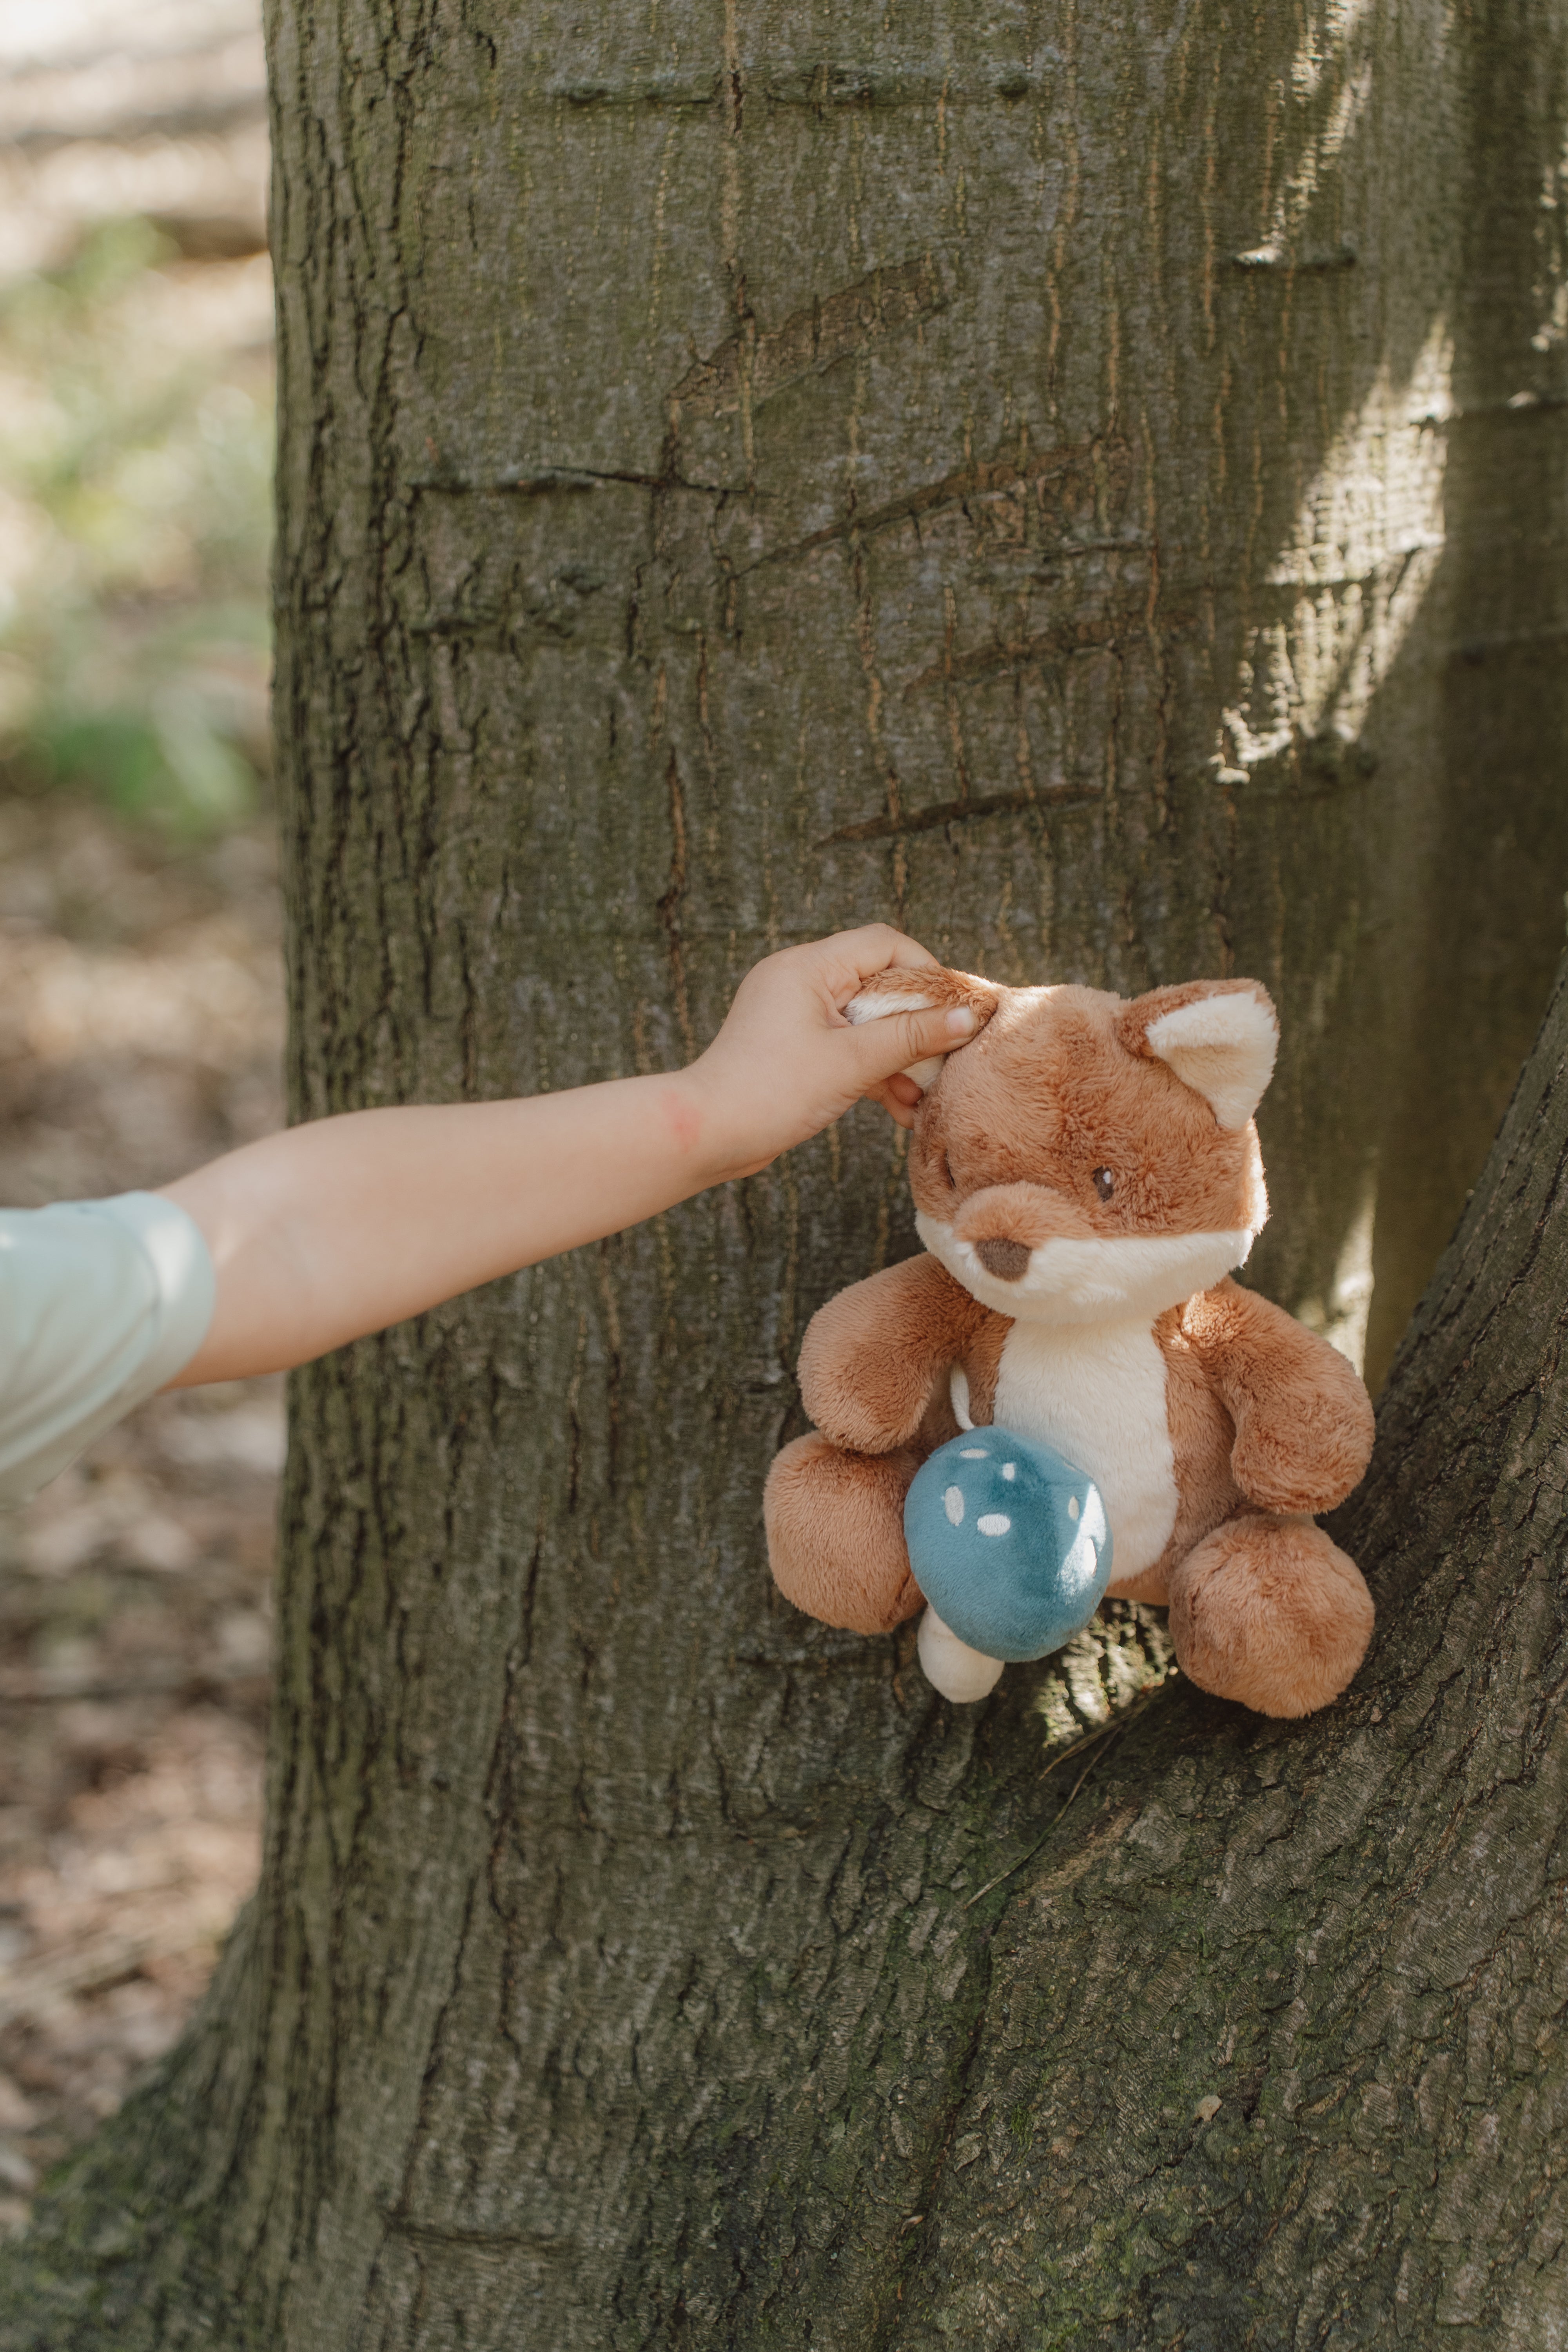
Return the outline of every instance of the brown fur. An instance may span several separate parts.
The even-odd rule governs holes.
[[[960,1433],[960,1426],[952,1405],[950,1381],[940,1378],[933,1390],[914,1442],[921,1460]]]
[[[1183,1329],[1236,1424],[1232,1467],[1240,1490],[1254,1503],[1274,1511],[1311,1513],[1334,1507],[1357,1486],[1370,1461],[1374,1433],[1373,1408],[1353,1368],[1327,1342],[1266,1299],[1227,1279],[1187,1304]]]
[[[773,1463],[764,1492],[764,1517],[773,1573],[781,1590],[798,1608],[829,1624],[867,1634],[889,1632],[921,1608],[921,1597],[911,1574],[902,1530],[902,1501],[921,1457],[910,1447],[878,1455],[843,1452],[814,1431],[784,1448]]]
[[[1294,1716],[1328,1702],[1356,1671],[1371,1632],[1372,1601],[1355,1567],[1302,1514],[1337,1504],[1363,1475],[1372,1447],[1372,1406],[1354,1371],[1326,1342],[1227,1278],[1155,1318],[1177,1497],[1175,1526],[1161,1559],[1111,1593],[1169,1605],[1178,1663],[1199,1685],[1269,1714]],[[1247,991],[1272,1012],[1257,983],[1242,981],[1157,990],[1130,1004],[1089,988],[1001,991],[985,1031],[947,1062],[916,1115],[910,1177],[916,1205],[966,1243],[990,1245],[989,1272],[1005,1281],[1042,1243],[1256,1231],[1268,1213],[1255,1127],[1223,1128],[1209,1100],[1152,1053],[1147,1032],[1163,1015],[1206,997]],[[799,1604],[834,1623],[883,1631],[920,1607],[902,1538],[902,1500],[919,1463],[955,1425],[946,1396],[952,1366],[963,1368],[974,1423],[992,1421],[1009,1318],[983,1305],[929,1255],[889,1269],[832,1299],[812,1321],[800,1358],[801,1393],[821,1433],[785,1449],[768,1481],[768,1533],[775,1576]],[[1095,1181],[1101,1169],[1113,1178],[1109,1201]],[[930,988],[930,975],[909,973],[900,982]],[[965,992],[987,985],[955,974]]]
[[[1110,1237],[1225,1230],[1260,1225],[1268,1213],[1255,1129],[1223,1130],[1207,1103],[1163,1064],[1130,1050],[1121,1034],[1129,1006],[1100,991],[1066,987],[1006,992],[981,1035],[949,1060],[918,1113],[909,1167],[916,1206],[947,1223],[962,1214],[966,1238],[1005,1230],[1022,1240],[1043,1240],[1056,1234]],[[1116,1177],[1113,1198],[1101,1200],[1093,1177],[1104,1166]]]
[[[1354,1563],[1311,1520],[1258,1514],[1228,1522],[1211,1534],[1176,1567],[1170,1580],[1170,1624],[1182,1671],[1205,1689],[1274,1717],[1299,1717],[1328,1703],[1346,1686],[1363,1658],[1374,1620],[1372,1598]]]
[[[1003,993],[997,985],[980,977],[937,965],[913,967],[890,967],[868,984],[864,993],[883,1000],[909,999],[912,1003],[932,1006],[969,1006],[984,1020],[989,1017]]]
[[[970,1419],[977,1425],[990,1423],[994,1418],[994,1402],[1003,1347],[1011,1326],[1009,1318],[988,1310],[959,1360],[968,1382]]]
[[[1139,1578],[1111,1583],[1109,1596],[1163,1606],[1167,1600],[1170,1575],[1175,1565],[1203,1538],[1247,1506],[1233,1473],[1231,1456],[1235,1426],[1184,1328],[1185,1309],[1172,1308],[1157,1319],[1154,1332],[1165,1362],[1167,1422],[1174,1459],[1178,1507],[1171,1539],[1160,1559]]]
[[[1273,1009],[1266,992],[1258,983],[1246,978],[1227,981],[1198,981],[1156,988],[1131,1001],[1120,1013],[1116,1024],[1119,1040],[1130,1053],[1146,1058],[1155,1058],[1148,1043],[1148,1031],[1165,1015],[1188,1005],[1229,994],[1251,994]]]
[[[764,1517],[773,1573],[788,1598],[823,1622],[863,1633],[886,1632],[918,1611],[922,1600],[910,1571],[902,1527],[903,1498],[918,1466],[930,1452],[958,1432],[945,1374],[982,1324],[997,1321],[931,1257],[900,1262],[840,1294],[814,1317],[802,1349],[799,1371],[803,1400],[820,1429],[784,1448],[772,1467],[764,1493]]]
[[[860,1452],[883,1453],[908,1443],[919,1429],[940,1372],[956,1360],[988,1310],[973,1298],[932,1257],[923,1256],[895,1265],[838,1294],[813,1317],[803,1343],[798,1369],[803,1402],[815,1423],[839,1446]]]

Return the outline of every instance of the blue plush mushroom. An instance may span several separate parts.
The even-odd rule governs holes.
[[[918,1473],[905,1497],[904,1526],[914,1579],[944,1625],[971,1649],[992,1660],[1029,1661],[1058,1650],[1090,1621],[1110,1582],[1113,1546],[1102,1499],[1093,1481],[1048,1446],[996,1425],[967,1430],[932,1453]]]

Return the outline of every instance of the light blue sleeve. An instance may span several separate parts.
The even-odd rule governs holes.
[[[0,1507],[18,1504],[60,1470],[91,1440],[175,1377],[197,1351],[211,1320],[216,1289],[211,1259],[201,1232],[184,1211],[153,1193],[132,1192],[107,1200],[58,1204],[34,1211],[0,1211]]]

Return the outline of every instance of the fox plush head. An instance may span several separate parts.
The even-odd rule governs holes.
[[[1081,1473],[1104,1500],[1113,1540],[1112,1595],[1169,1606],[1178,1664],[1203,1686],[1272,1714],[1299,1715],[1332,1698],[1354,1673],[1372,1631],[1372,1602],[1357,1570],[1311,1521],[1357,1483],[1371,1452],[1372,1408],[1354,1370],[1322,1339],[1232,1280],[1268,1215],[1254,1113],[1273,1070],[1279,1026],[1268,992],[1250,980],[1195,981],[1128,1000],[1082,986],[1010,988],[931,966],[880,974],[846,1009],[853,1022],[930,1004],[969,1003],[985,1021],[971,1044],[909,1073],[925,1090],[914,1119],[909,1173],[924,1253],[842,1292],[814,1317],[800,1355],[801,1394],[816,1427],[777,1457],[765,1496],[772,1566],[785,1594],[830,1623],[885,1631],[924,1606],[904,1538],[904,1500],[926,1457],[968,1428],[1013,1432]],[[1002,1667],[968,1649],[926,1609],[920,1654],[935,1685],[954,1699],[982,1696]],[[974,1525],[1008,1527],[1007,1514],[992,1511]]]
[[[1157,1315],[1241,1265],[1268,1212],[1253,1114],[1271,1076],[1279,1036],[1272,1003],[1257,982],[1226,980],[1158,990],[1127,1003],[1100,991],[1071,986],[1007,989],[957,974],[888,973],[847,1008],[852,1020],[952,998],[990,1016],[977,1040],[943,1065],[926,1062],[908,1074],[927,1088],[916,1119],[909,1176],[924,1245],[983,1304],[1018,1320],[1089,1324],[1120,1313]]]

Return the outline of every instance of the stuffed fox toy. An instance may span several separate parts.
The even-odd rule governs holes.
[[[778,1454],[764,1506],[773,1574],[789,1600],[826,1623],[874,1634],[922,1611],[905,1538],[905,1496],[926,1457],[962,1431],[997,1424],[1068,1456],[1100,1490],[1113,1536],[1110,1596],[1167,1606],[1178,1667],[1201,1687],[1272,1717],[1300,1717],[1334,1699],[1354,1675],[1371,1636],[1373,1603],[1357,1567],[1312,1520],[1358,1484],[1372,1452],[1373,1408],[1357,1373],[1327,1342],[1231,1279],[1266,1219],[1267,1201],[1253,1113],[1272,1073],[1279,1029],[1268,994],[1252,981],[1194,982],[1131,1000],[1080,986],[1012,989],[930,968],[885,973],[847,1008],[853,1021],[951,1001],[989,1017],[978,1036],[950,1058],[910,1072],[926,1089],[914,1119],[909,1173],[924,1252],[835,1297],[808,1326],[798,1366],[803,1400],[816,1427]],[[927,1675],[951,1699],[983,1697],[1002,1670],[927,1612],[919,1643]]]

